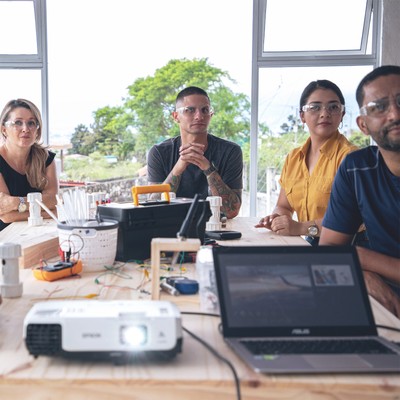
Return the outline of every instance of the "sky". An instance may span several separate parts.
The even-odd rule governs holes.
[[[163,67],[172,59],[207,57],[210,64],[228,72],[235,81],[232,90],[251,96],[252,18],[252,0],[204,0],[197,2],[182,0],[47,0],[50,140],[51,144],[65,142],[79,124],[90,125],[93,121],[93,111],[106,106],[118,106],[127,95],[127,87],[139,78],[153,75],[156,69]],[[290,113],[298,114],[297,104],[302,90],[312,79],[331,79],[341,87],[349,106],[347,127],[354,127],[354,120],[357,110],[354,100],[354,90],[359,78],[371,67],[352,69],[345,68],[320,68],[296,70],[281,68],[260,72],[260,116],[272,129],[278,129]],[[299,5],[297,0],[270,0],[270,4],[285,6],[292,3],[291,12],[282,11],[282,20],[269,21],[277,25],[270,31],[278,34],[278,42],[290,47],[289,37],[293,37],[293,45],[319,41],[326,42],[326,37],[314,33],[303,20],[289,20],[299,12],[292,8]],[[40,105],[39,92],[38,71],[11,71],[0,74],[1,88],[0,99],[3,104],[10,98],[23,97],[31,99]],[[29,36],[18,33],[13,25],[5,26],[8,21],[2,21],[0,32],[8,35],[12,32],[13,40],[4,42],[16,47],[19,42],[29,40]],[[342,27],[340,40],[345,40],[350,24]],[[309,0],[311,10],[318,10],[319,0]],[[315,14],[309,13],[310,20],[316,23]],[[336,18],[321,19],[326,24]],[[366,0],[354,0],[351,5],[359,3]],[[301,32],[296,32],[297,25],[302,27]]]
[[[139,78],[153,75],[156,69],[163,67],[172,59],[207,57],[212,66],[228,71],[237,84],[235,90],[250,95],[251,73],[251,21],[252,15],[251,0],[204,0],[195,3],[182,0],[167,1],[163,0],[142,1],[136,0],[115,0],[111,1],[97,0],[48,0],[49,74],[51,102],[52,106],[50,124],[54,132],[64,133],[73,130],[78,123],[91,124],[93,111],[101,107],[119,105],[127,93],[127,87]],[[229,18],[229,29],[223,28]]]

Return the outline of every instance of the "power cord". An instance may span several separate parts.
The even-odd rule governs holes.
[[[218,317],[219,319],[220,315],[215,313],[195,312],[187,311],[182,311],[181,314],[184,315],[192,315],[205,316]]]
[[[204,199],[202,203],[203,207],[202,208],[202,212],[197,222],[196,227],[196,232],[197,238],[201,238],[201,229],[200,229],[203,222],[204,217],[205,219],[206,206],[206,202]]]
[[[400,329],[398,328],[393,327],[389,326],[376,324],[376,328],[385,329],[397,332],[400,332]],[[392,343],[396,345],[400,348],[400,341],[391,341]]]
[[[390,330],[397,332],[400,332],[400,329],[398,328],[393,327],[389,326],[376,324],[376,328],[378,328]]]
[[[200,342],[204,346],[214,355],[219,359],[228,365],[231,370],[233,374],[236,388],[237,400],[241,400],[240,382],[239,378],[235,369],[232,363],[228,360],[222,356],[210,345],[202,339],[187,329],[183,327],[183,330],[186,332],[196,340]],[[186,311],[182,311],[181,314],[184,315],[188,315],[207,316],[220,318],[220,315],[215,313],[198,312]],[[221,331],[221,324],[219,324],[219,331]]]
[[[234,367],[232,363],[218,352],[210,345],[202,339],[186,328],[182,327],[183,330],[200,343],[205,347],[217,358],[228,365],[228,366],[231,370],[233,374],[235,383],[236,391],[236,396],[237,400],[241,400],[240,380]],[[200,314],[201,316],[201,313],[197,313]]]

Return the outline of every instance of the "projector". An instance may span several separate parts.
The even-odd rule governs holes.
[[[148,359],[167,360],[171,359],[181,352],[182,344],[182,329],[180,312],[176,305],[167,301],[115,300],[111,301],[91,300],[70,301],[55,301],[41,302],[34,305],[24,319],[23,336],[29,353],[36,357],[40,355],[101,359],[111,359],[116,363],[121,363],[132,360],[144,360]]]

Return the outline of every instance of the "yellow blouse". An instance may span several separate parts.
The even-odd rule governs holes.
[[[310,176],[306,163],[306,155],[311,142],[309,137],[304,145],[291,151],[286,158],[280,180],[280,185],[285,191],[288,200],[292,208],[296,213],[299,222],[310,221],[323,218],[327,207],[331,191],[331,187],[337,170],[341,162],[348,153],[357,149],[357,146],[352,144],[341,134],[337,131],[320,149],[320,156]]]

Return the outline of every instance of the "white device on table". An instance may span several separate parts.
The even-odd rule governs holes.
[[[116,300],[112,301],[90,300],[80,300],[78,301],[52,301],[36,303],[28,313],[24,321],[23,336],[29,353],[35,356],[41,355],[90,357],[97,358],[105,357],[118,361],[131,358],[144,357],[169,360],[182,351],[182,332],[180,312],[176,305],[167,301]]]
[[[29,209],[28,226],[39,226],[43,225],[43,218],[41,215],[41,211],[40,206],[37,202],[37,200],[42,201],[42,194],[38,192],[34,192],[32,193],[28,193],[27,196],[27,200],[29,204]]]
[[[216,231],[221,230],[222,225],[220,219],[220,208],[222,205],[222,198],[219,196],[210,196],[205,199],[209,201],[209,202],[212,215],[209,220],[206,224],[206,231]]]
[[[0,291],[1,295],[5,298],[12,298],[21,297],[23,290],[23,286],[19,279],[19,258],[22,254],[21,245],[12,243],[0,243],[0,261],[1,265],[0,284]]]

